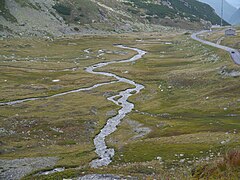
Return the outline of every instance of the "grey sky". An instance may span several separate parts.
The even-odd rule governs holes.
[[[240,6],[240,0],[226,0],[235,7],[239,8]]]

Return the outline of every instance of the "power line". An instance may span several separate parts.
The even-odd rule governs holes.
[[[224,3],[223,2],[225,1],[222,0],[221,9],[221,26],[223,26],[223,9]]]

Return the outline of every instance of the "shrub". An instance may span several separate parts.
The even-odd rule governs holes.
[[[57,4],[52,7],[59,13],[65,15],[70,15],[71,13],[71,8],[66,6],[62,4]]]
[[[224,158],[224,160],[226,163],[227,164],[232,167],[240,167],[240,150],[232,150],[227,153],[226,154]]]
[[[75,32],[76,31],[79,31],[79,28],[78,27],[74,27]]]
[[[231,150],[227,152],[224,156],[210,163],[201,165],[193,169],[192,174],[195,178],[202,179],[200,178],[207,179],[229,179],[230,176],[232,180],[233,179],[237,178],[236,179],[240,178],[240,150],[234,149],[236,150]]]

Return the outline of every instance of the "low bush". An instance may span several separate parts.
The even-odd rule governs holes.
[[[66,6],[66,5],[61,4],[57,4],[52,7],[59,13],[65,15],[70,15],[71,13],[71,8]]]

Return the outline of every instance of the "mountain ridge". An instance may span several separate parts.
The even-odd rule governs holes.
[[[237,11],[237,8],[236,8],[229,3],[225,0],[223,0],[224,4],[223,4],[224,6],[223,19],[228,22],[230,22],[231,17],[234,13],[235,12]],[[208,4],[215,10],[217,14],[221,17],[221,2],[218,0],[200,0],[198,1],[206,3]]]
[[[230,23],[232,23],[234,25],[240,25],[240,7],[232,16],[230,19]]]
[[[213,9],[209,5],[193,0],[188,1],[182,0],[99,0],[29,0],[0,0],[1,4],[0,8],[1,12],[0,17],[0,35],[5,36],[13,34],[23,36],[34,35],[32,36],[51,35],[58,36],[71,33],[102,33],[106,32],[115,33],[127,32],[146,31],[153,31],[168,26],[186,29],[197,29],[206,28],[213,24],[220,22],[220,18],[215,14]]]

